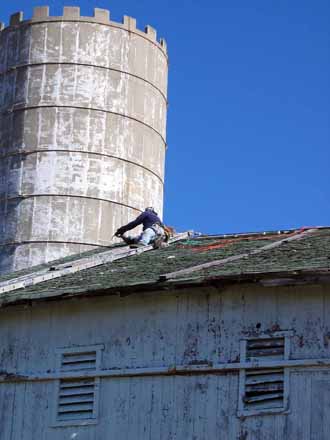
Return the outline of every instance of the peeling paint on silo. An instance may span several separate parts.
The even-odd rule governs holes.
[[[0,267],[0,273],[17,270],[96,247],[109,245],[114,231],[123,224],[131,220],[146,206],[152,205],[162,214],[165,151],[166,147],[167,78],[167,55],[165,41],[157,42],[156,33],[149,25],[144,33],[136,28],[134,19],[125,16],[122,24],[110,21],[108,10],[95,9],[94,17],[81,17],[79,8],[65,8],[62,17],[51,17],[47,7],[35,8],[33,19],[24,21],[21,13],[11,16],[10,25],[0,31]]]

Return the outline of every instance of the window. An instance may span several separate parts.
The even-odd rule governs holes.
[[[251,338],[241,341],[241,359],[243,363],[247,364],[251,363],[251,368],[245,368],[240,371],[239,390],[239,415],[250,415],[276,413],[285,411],[287,406],[288,380],[286,369],[281,365],[281,361],[288,359],[289,353],[289,339],[286,333],[271,335],[264,335],[257,338]]]
[[[99,388],[99,383],[100,379],[95,374],[100,367],[101,359],[101,352],[103,346],[99,346],[80,347],[60,349],[57,351],[58,357],[58,361],[57,370],[63,377],[56,381],[56,403],[54,413],[54,426],[60,426],[89,424],[96,423],[97,419]]]

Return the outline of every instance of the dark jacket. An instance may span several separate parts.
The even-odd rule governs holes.
[[[150,211],[144,211],[143,213],[138,216],[135,220],[122,227],[117,230],[117,233],[121,235],[139,225],[143,224],[143,230],[150,228],[153,224],[157,223],[161,225],[162,224],[160,218],[154,212]]]

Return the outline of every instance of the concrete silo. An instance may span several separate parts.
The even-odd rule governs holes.
[[[24,21],[22,13],[12,14],[9,27],[1,26],[0,41],[0,273],[13,271],[100,246],[109,245],[113,232],[121,225],[133,219],[145,206],[152,205],[162,214],[167,100],[167,62],[166,45],[164,41],[157,42],[155,30],[147,25],[145,32],[137,30],[135,19],[125,16],[122,24],[110,21],[109,11],[96,9],[93,17],[81,17],[79,7],[66,7],[61,17],[50,17],[48,7],[35,8],[32,19]]]

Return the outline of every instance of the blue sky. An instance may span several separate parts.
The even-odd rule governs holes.
[[[168,133],[168,151],[166,167],[165,213],[164,220],[181,230],[192,229],[206,233],[244,232],[330,224],[330,131],[329,126],[330,88],[330,2],[326,0],[265,0],[182,0],[58,1],[12,0],[1,5],[0,20],[7,23],[11,13],[21,10],[30,18],[33,6],[50,5],[52,15],[61,15],[63,5],[81,7],[83,15],[92,15],[93,7],[110,9],[113,20],[120,21],[123,15],[136,16],[140,29],[149,23],[167,40],[170,59]]]

